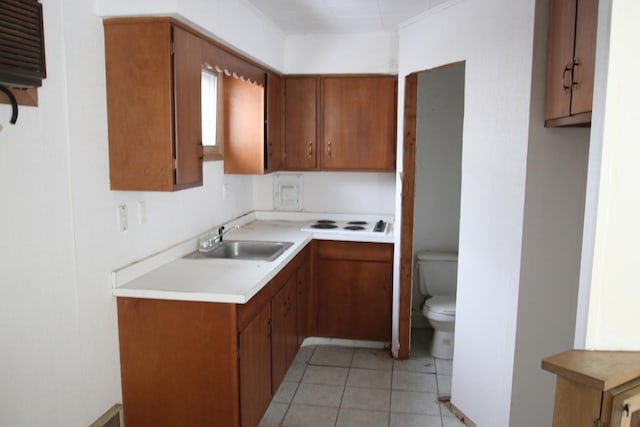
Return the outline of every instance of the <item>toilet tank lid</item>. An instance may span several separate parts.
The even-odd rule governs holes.
[[[426,251],[421,251],[416,254],[419,261],[458,261],[458,253],[448,252]]]

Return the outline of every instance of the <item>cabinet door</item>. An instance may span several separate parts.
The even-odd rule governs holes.
[[[602,398],[602,391],[596,388],[581,384],[563,377],[558,377],[556,385],[556,394],[554,408],[553,427],[593,426],[592,421],[600,418],[600,413]]]
[[[224,172],[228,174],[263,174],[265,165],[264,88],[252,83],[230,76],[224,76],[223,90],[224,130]]]
[[[573,78],[573,86],[571,104],[571,114],[578,114],[592,111],[595,59],[595,52],[598,8],[598,0],[579,0],[577,6],[577,10]]]
[[[395,167],[395,143],[396,81],[395,77],[334,77],[322,79],[322,170],[352,170],[393,171]]]
[[[172,140],[172,91],[171,25],[164,23],[149,23],[134,25],[106,20],[104,21],[109,148],[110,186],[112,190],[172,191],[174,183]]]
[[[239,361],[241,426],[246,427],[254,427],[259,423],[271,400],[271,360],[270,317],[270,306],[266,303],[259,313],[239,335],[239,351],[240,357]]]
[[[326,259],[319,258],[318,262],[317,299],[318,335],[339,338],[384,341],[390,340],[391,318],[391,285],[392,267],[390,262],[379,262]]]
[[[174,55],[174,88],[175,108],[174,117],[175,121],[174,140],[175,166],[175,189],[191,187],[202,184],[202,166],[203,152],[201,130],[201,39],[194,35],[180,28],[173,26]]]
[[[640,384],[616,396],[613,400],[613,410],[611,416],[612,421],[611,424],[606,424],[615,427],[640,427]],[[606,414],[602,414],[603,420],[604,422],[606,419]],[[638,382],[636,379],[636,385]]]
[[[294,274],[289,277],[286,283],[276,294],[272,300],[272,344],[271,348],[272,354],[272,393],[276,392],[296,354],[297,350],[297,321],[296,298],[296,275]]]
[[[318,79],[309,77],[302,78],[285,78],[285,165],[287,170],[312,170],[317,168],[317,155],[316,151],[317,133],[317,125]]]
[[[267,130],[266,163],[266,171],[271,172],[280,170],[282,166],[284,159],[284,86],[282,78],[272,73],[267,73],[267,97],[266,112],[267,118],[266,122]]]
[[[545,120],[564,117],[570,116],[571,94],[571,71],[573,63],[576,5],[576,0],[551,0],[550,5],[547,74],[547,91]]]

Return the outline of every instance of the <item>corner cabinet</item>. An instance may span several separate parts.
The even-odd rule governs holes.
[[[393,245],[384,243],[369,243],[334,241],[317,241],[317,335],[324,337],[380,341],[391,341],[391,310]]]
[[[202,40],[186,28],[167,18],[143,19],[113,18],[104,20],[109,144],[110,180],[112,190],[145,191],[172,191],[202,185],[202,161],[200,85]]]
[[[396,76],[292,76],[285,78],[285,169],[292,170],[378,171],[387,172],[395,170],[396,98]]]
[[[555,402],[553,420],[553,427],[640,427],[640,352],[571,350],[543,359],[542,368],[557,375]]]
[[[547,74],[547,84],[545,118],[545,127],[561,126],[590,126],[591,119],[594,79],[596,35],[597,26],[598,0],[551,0],[550,5]]]

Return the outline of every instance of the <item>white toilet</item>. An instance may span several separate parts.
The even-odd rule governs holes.
[[[453,359],[455,315],[456,311],[455,302],[457,283],[457,254],[440,252],[423,251],[417,253],[417,257],[420,291],[426,298],[422,311],[428,322],[434,330],[431,346],[431,355],[437,358],[446,359]]]

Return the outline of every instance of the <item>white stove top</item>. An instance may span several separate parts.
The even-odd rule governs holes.
[[[348,234],[353,234],[377,236],[386,234],[389,224],[382,220],[374,220],[368,221],[355,219],[345,220],[330,220],[320,219],[309,223],[302,227],[301,230],[315,233]]]

